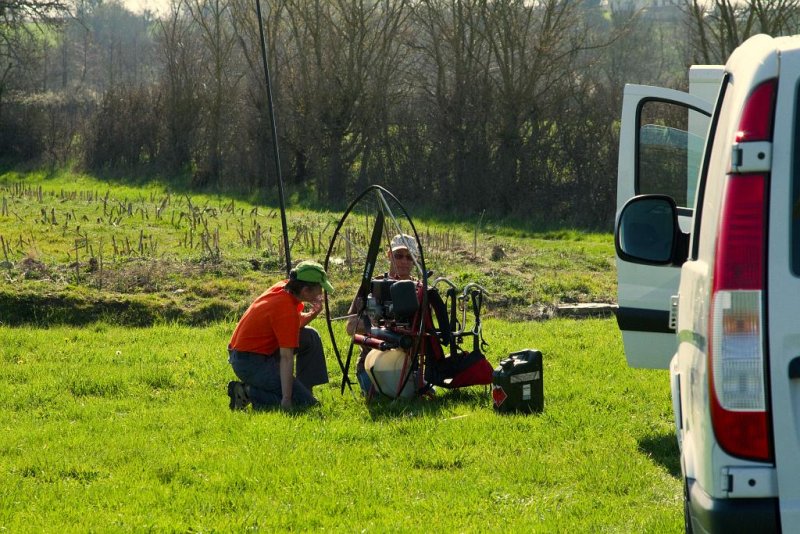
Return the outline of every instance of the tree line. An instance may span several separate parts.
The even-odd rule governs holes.
[[[291,195],[310,204],[337,209],[370,184],[382,184],[409,205],[466,217],[483,213],[526,220],[609,228],[614,212],[619,111],[623,86],[629,82],[684,88],[690,63],[722,63],[736,45],[754,33],[791,34],[797,27],[798,0],[759,2],[679,0],[673,4],[587,0],[276,0],[262,6],[284,183]],[[276,177],[260,35],[254,0],[173,0],[167,13],[133,13],[115,1],[3,0],[0,6],[0,159],[6,164],[76,166],[96,172],[152,173],[202,189],[275,195]]]

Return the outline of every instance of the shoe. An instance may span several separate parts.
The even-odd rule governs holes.
[[[236,381],[231,381],[228,385],[228,395],[230,399],[229,406],[230,410],[244,410],[249,402],[249,400],[243,383]]]
[[[428,399],[432,399],[436,397],[436,392],[435,388],[432,384],[426,383],[419,391],[419,396]]]

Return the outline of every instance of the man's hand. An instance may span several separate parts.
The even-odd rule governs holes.
[[[301,326],[305,326],[311,322],[322,310],[324,305],[324,299],[322,295],[319,296],[308,302],[311,306],[310,310],[301,314]]]
[[[291,398],[283,398],[281,401],[281,409],[286,410],[291,410],[292,408],[292,402]]]
[[[367,329],[363,319],[360,315],[364,307],[364,300],[360,297],[357,296],[352,303],[348,311],[349,318],[347,319],[346,328],[346,332],[350,337],[356,333],[362,333]]]
[[[322,310],[324,305],[324,300],[322,294],[321,294],[310,302],[311,306],[311,311],[309,312],[315,316],[319,314]]]

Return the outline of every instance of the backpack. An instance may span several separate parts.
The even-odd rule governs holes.
[[[476,290],[471,295],[475,325],[472,331],[460,331],[456,315],[455,300],[455,289],[448,289],[448,299],[451,303],[450,312],[436,287],[428,289],[428,304],[429,312],[425,322],[427,333],[424,356],[424,379],[430,384],[447,388],[457,388],[475,385],[486,385],[492,382],[493,369],[480,348],[485,345],[480,330],[480,306],[482,302],[482,292]],[[471,351],[464,350],[459,345],[463,338],[469,336],[473,337],[473,347]],[[433,317],[435,317],[438,328],[434,325]],[[444,347],[449,347],[449,351],[445,352]]]

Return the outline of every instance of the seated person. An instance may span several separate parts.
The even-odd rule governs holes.
[[[395,280],[412,280],[412,273],[415,265],[413,259],[419,257],[418,245],[414,237],[404,234],[398,234],[393,237],[387,255],[390,265],[388,277]],[[363,319],[357,315],[364,307],[364,303],[357,297],[353,302],[348,312],[352,317],[348,320],[346,329],[349,336],[358,333],[364,333],[366,328]],[[361,352],[357,363],[356,376],[363,394],[368,395],[372,387],[371,381],[365,369],[365,359],[371,349],[361,346]]]

